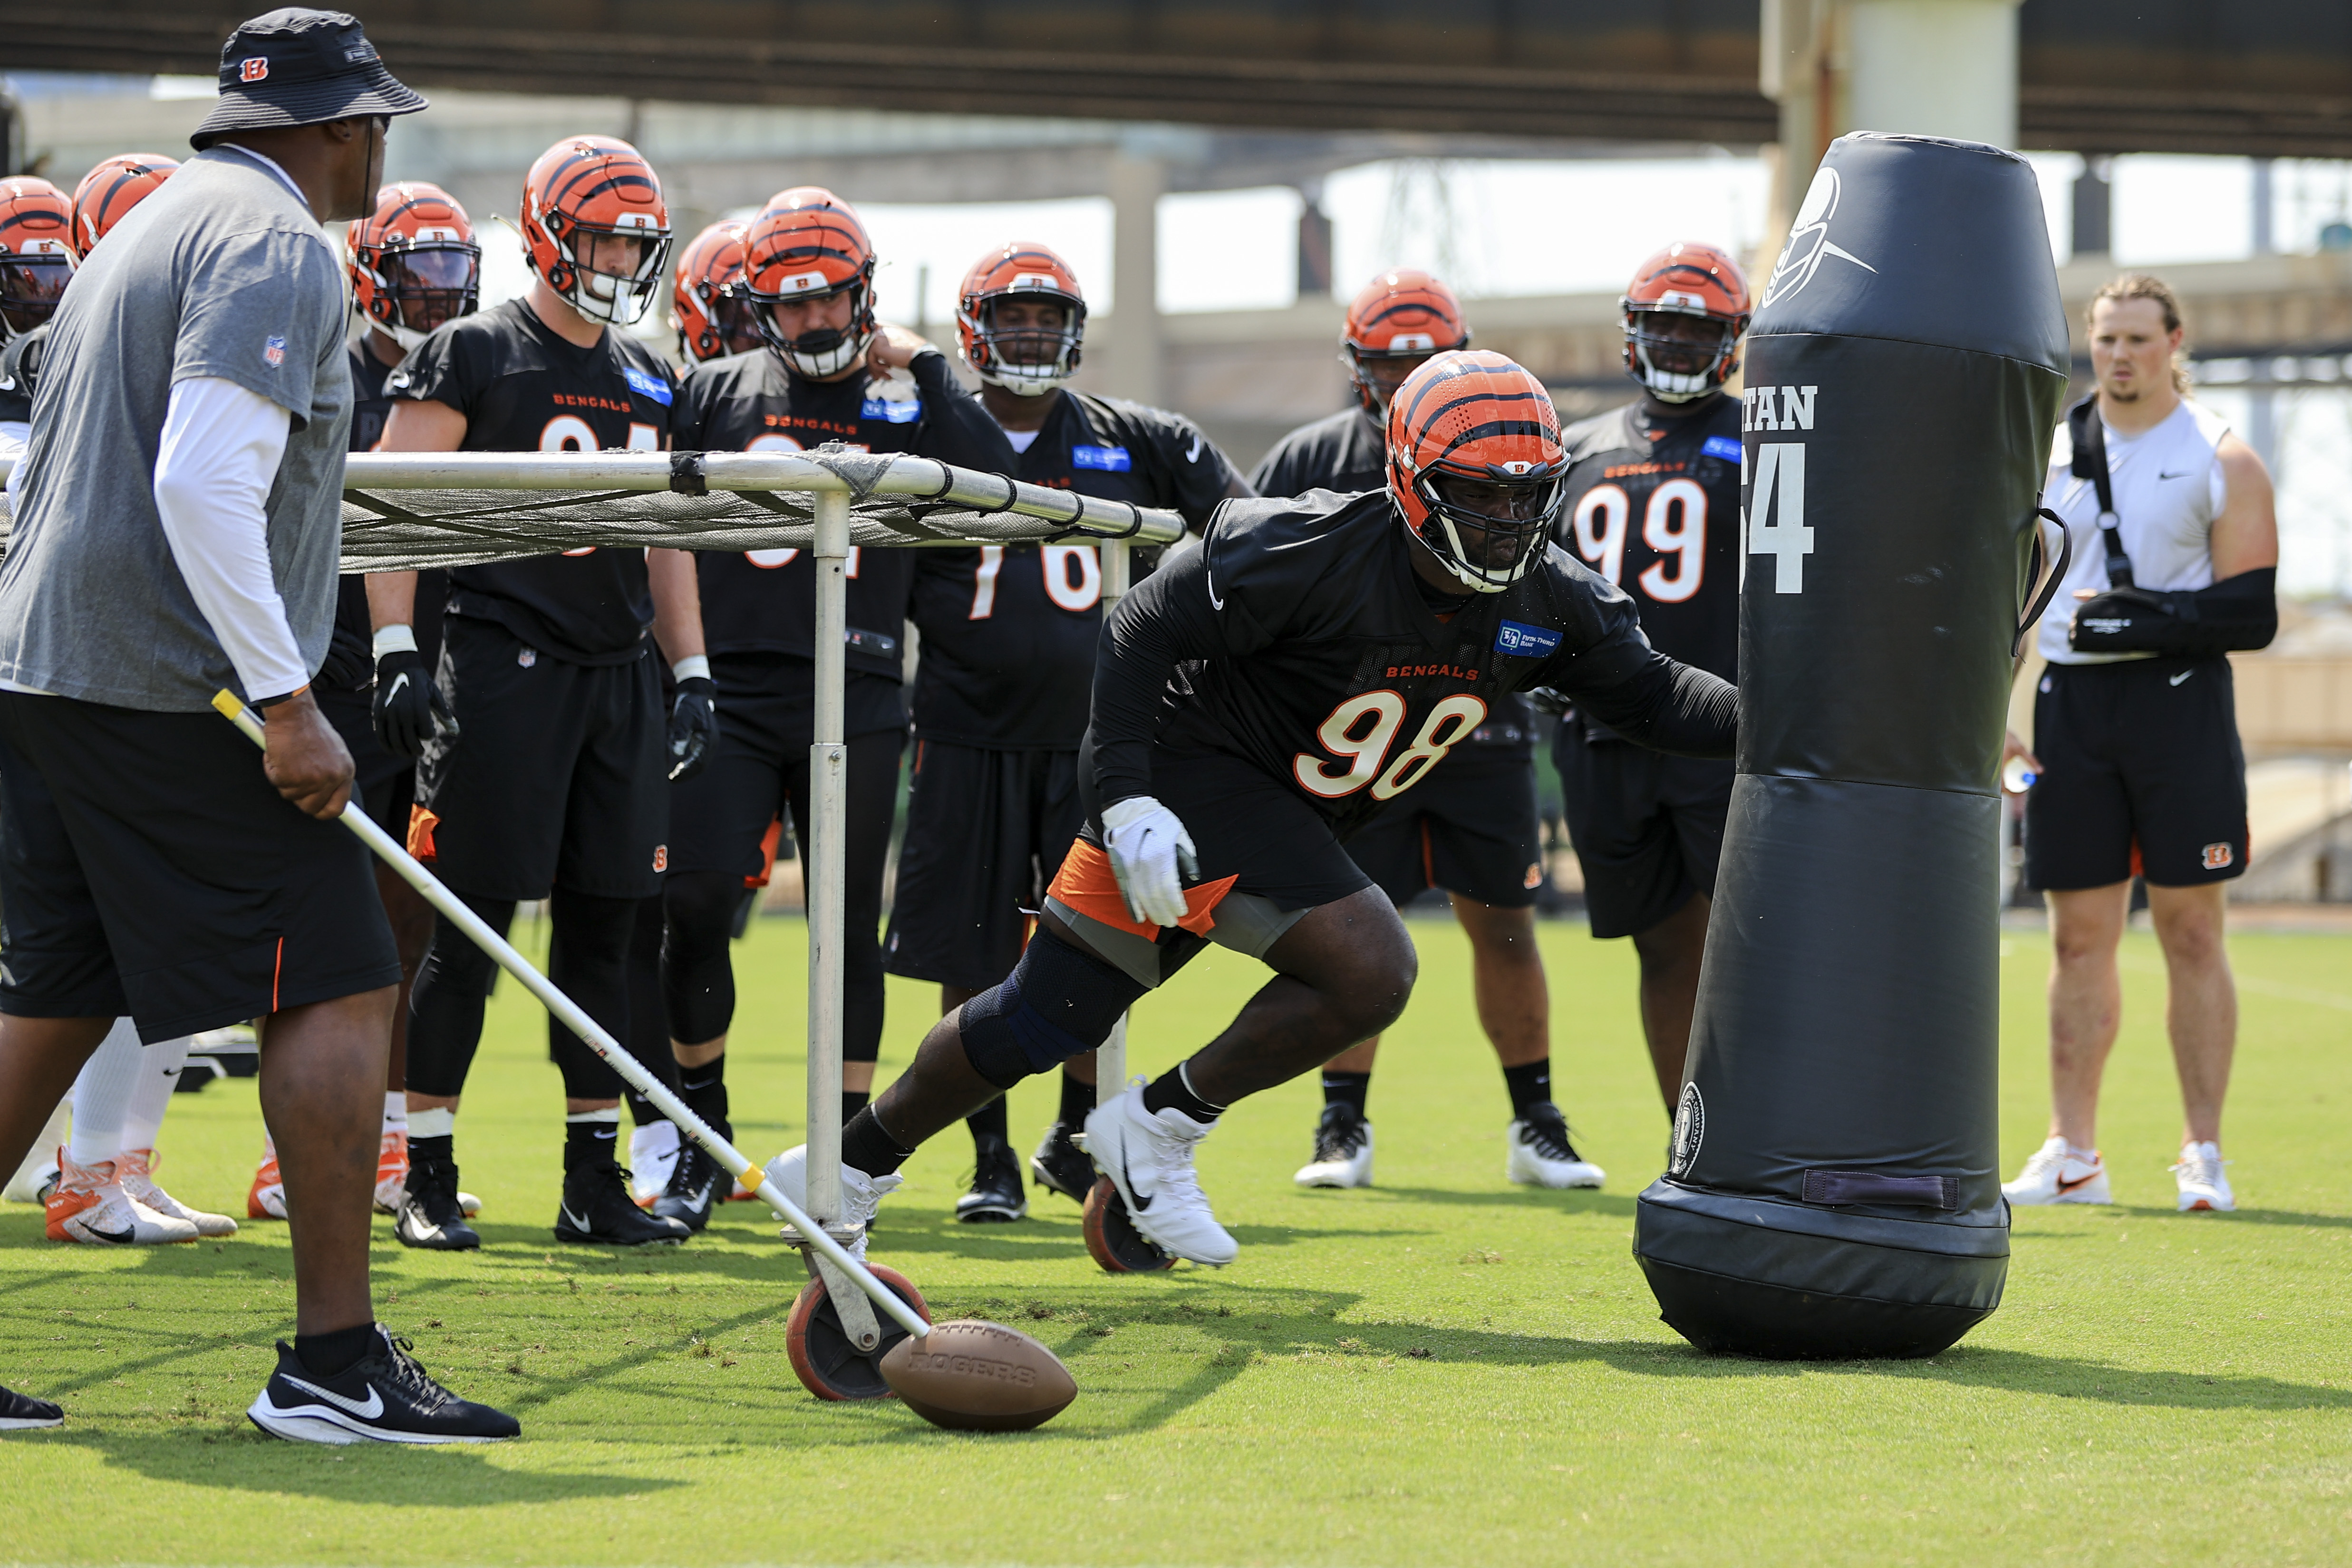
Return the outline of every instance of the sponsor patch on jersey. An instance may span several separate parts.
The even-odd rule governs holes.
[[[1706,437],[1702,446],[1703,455],[1734,462],[1739,461],[1742,457],[1742,442],[1735,437],[1718,435]]]
[[[673,397],[673,390],[665,379],[631,366],[625,366],[623,373],[627,384],[637,394],[663,406],[670,406]]]
[[[1558,648],[1562,639],[1559,631],[1530,626],[1506,619],[1500,623],[1494,647],[1496,652],[1511,657],[1536,658],[1549,655]]]
[[[1072,464],[1075,468],[1110,472],[1129,472],[1132,467],[1129,453],[1122,445],[1076,446],[1072,449]]]
[[[868,420],[877,420],[891,424],[909,424],[918,422],[921,416],[920,399],[895,400],[869,396],[862,401],[861,416]]]

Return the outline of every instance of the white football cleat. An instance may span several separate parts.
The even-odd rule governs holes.
[[[1097,1107],[1086,1120],[1087,1151],[1099,1171],[1118,1187],[1136,1232],[1168,1253],[1206,1266],[1224,1267],[1237,1257],[1238,1243],[1215,1219],[1194,1171],[1194,1152],[1211,1130],[1173,1108],[1155,1113],[1144,1109],[1139,1085]]]
[[[1507,1131],[1507,1179],[1513,1184],[1559,1190],[1600,1188],[1606,1178],[1604,1170],[1581,1157],[1573,1146],[1564,1114],[1553,1102],[1546,1101],[1530,1106],[1527,1115],[1513,1121]]]
[[[2216,1142],[2205,1142],[2184,1144],[2179,1162],[2170,1167],[2177,1178],[2179,1212],[2234,1212],[2234,1195],[2222,1167],[2228,1163],[2221,1159]]]
[[[845,1163],[841,1168],[842,1213],[837,1222],[859,1226],[858,1238],[847,1250],[862,1263],[866,1258],[867,1235],[882,1198],[903,1184],[903,1177],[897,1173],[875,1177]],[[806,1210],[806,1172],[807,1150],[803,1143],[770,1160],[763,1171],[793,1203]],[[786,1220],[782,1214],[772,1210],[779,1221]]]
[[[2002,1192],[2012,1206],[2037,1206],[2064,1204],[2105,1205],[2113,1204],[2108,1177],[2098,1152],[2075,1150],[2063,1137],[2053,1136],[2031,1156],[2016,1179],[2003,1184]]]
[[[116,1178],[116,1161],[101,1161],[85,1168],[62,1152],[60,1184],[46,1203],[47,1234],[51,1240],[115,1246],[152,1245],[195,1241],[199,1232],[193,1222],[159,1214],[134,1200]]]
[[[666,1192],[682,1146],[677,1126],[667,1120],[635,1128],[632,1134],[627,1163],[631,1172],[632,1196],[641,1207],[648,1207]]]
[[[114,1162],[117,1180],[132,1201],[163,1216],[192,1223],[201,1237],[220,1237],[236,1235],[239,1226],[229,1215],[197,1210],[181,1203],[154,1183],[152,1173],[156,1156],[152,1149],[124,1151]]]
[[[1302,1188],[1366,1188],[1372,1184],[1373,1126],[1348,1102],[1339,1101],[1325,1105],[1318,1122],[1313,1160],[1296,1173],[1294,1182]]]

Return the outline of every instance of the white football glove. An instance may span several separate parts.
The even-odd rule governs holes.
[[[1177,816],[1150,796],[1137,796],[1123,800],[1103,810],[1104,846],[1131,918],[1162,927],[1177,925],[1188,914],[1180,872],[1198,878],[1199,870],[1195,847]]]

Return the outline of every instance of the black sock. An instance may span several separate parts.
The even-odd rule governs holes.
[[[377,1343],[376,1325],[369,1323],[327,1332],[296,1336],[293,1344],[298,1358],[305,1368],[316,1375],[329,1378],[341,1374],[364,1357]]]
[[[427,1162],[454,1163],[454,1133],[430,1136],[410,1136],[409,1153],[412,1165]]]
[[[867,1106],[872,1097],[870,1091],[844,1090],[841,1095],[841,1113],[845,1126]]]
[[[894,1173],[914,1152],[900,1147],[876,1118],[870,1107],[863,1107],[845,1124],[842,1136],[842,1163],[872,1177]]]
[[[1326,1106],[1341,1103],[1350,1106],[1360,1118],[1365,1115],[1371,1075],[1370,1071],[1359,1072],[1337,1071],[1327,1068],[1321,1073],[1321,1085]]]
[[[976,1143],[992,1139],[1000,1142],[1009,1142],[1009,1122],[1005,1099],[1000,1096],[965,1120]]]
[[[1515,1119],[1524,1119],[1532,1107],[1551,1100],[1549,1056],[1532,1062],[1502,1069],[1512,1105]]]
[[[725,1079],[726,1055],[723,1051],[709,1062],[698,1067],[677,1066],[679,1096],[690,1110],[713,1126],[723,1138],[732,1139],[729,1094]]]
[[[576,1121],[566,1119],[565,1131],[564,1168],[567,1175],[577,1169],[616,1160],[618,1121]]]
[[[1058,1119],[1063,1125],[1073,1131],[1082,1130],[1087,1117],[1097,1104],[1097,1086],[1078,1079],[1066,1071],[1062,1077]]]
[[[1195,1092],[1187,1079],[1183,1064],[1151,1081],[1143,1091],[1142,1101],[1145,1110],[1154,1113],[1172,1108],[1202,1125],[1213,1123],[1227,1107],[1210,1103]]]

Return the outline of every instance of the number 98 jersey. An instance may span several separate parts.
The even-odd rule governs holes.
[[[1558,536],[1561,547],[1633,599],[1644,634],[1654,647],[1681,662],[1736,681],[1738,637],[1741,437],[1739,400],[1717,394],[1695,411],[1674,419],[1649,419],[1640,402],[1573,425],[1561,437],[1572,460]]]

